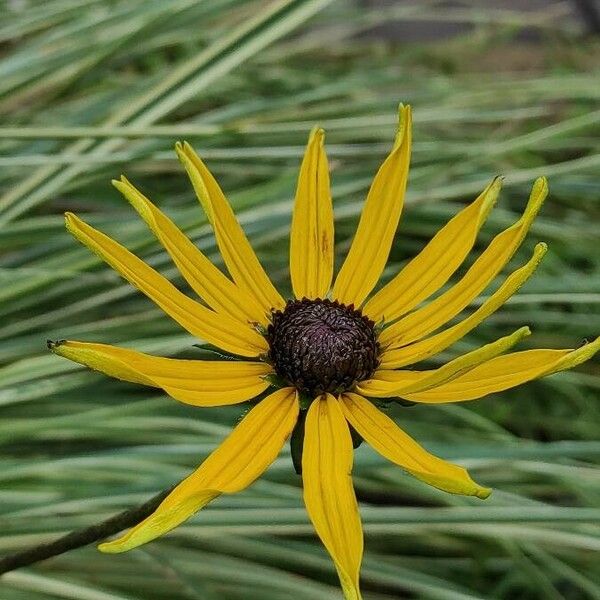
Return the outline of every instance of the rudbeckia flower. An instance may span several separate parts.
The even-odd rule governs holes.
[[[229,275],[222,273],[155,205],[123,177],[113,183],[153,231],[200,300],[190,298],[127,249],[69,212],[66,216],[67,229],[182,326],[188,333],[244,360],[187,360],[152,356],[121,347],[76,341],[62,341],[49,344],[55,353],[121,380],[161,388],[179,402],[201,407],[238,404],[260,398],[219,447],[192,474],[175,487],[154,513],[119,538],[99,545],[101,552],[117,553],[135,548],[172,530],[217,497],[241,491],[258,478],[276,458],[289,437],[302,448],[300,465],[306,507],[315,529],[335,563],[346,600],[360,600],[359,573],[363,550],[363,534],[352,481],[353,441],[357,434],[388,460],[425,483],[450,493],[487,498],[491,490],[474,482],[465,469],[428,453],[377,406],[381,398],[433,404],[474,400],[574,366],[590,358],[600,347],[600,338],[575,350],[530,350],[506,353],[529,332],[527,326],[434,369],[414,370],[412,366],[439,353],[464,336],[504,304],[535,271],[547,249],[538,243],[530,259],[505,278],[499,288],[466,316],[449,325],[493,281],[520,246],[548,191],[545,178],[537,179],[521,218],[496,236],[455,284],[438,294],[467,257],[502,185],[496,177],[471,204],[454,216],[412,260],[376,292],[372,293],[384,269],[403,208],[411,151],[411,110],[401,105],[398,130],[392,150],[381,165],[370,187],[352,244],[338,274],[334,278],[334,222],[323,130],[315,129],[310,135],[299,173],[290,237],[290,273],[294,298],[286,299],[279,293],[260,264],[219,185],[189,144],[177,144],[176,150],[212,227]]]

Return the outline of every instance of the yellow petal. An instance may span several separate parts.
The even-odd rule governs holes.
[[[167,314],[193,335],[212,343],[227,351],[244,356],[257,356],[265,352],[268,348],[266,340],[250,326],[244,326],[234,319],[214,312],[189,298],[183,294],[165,278],[125,248],[104,234],[93,228],[71,213],[66,213],[66,228],[82,243],[94,252],[128,281],[152,300]]]
[[[491,490],[475,483],[464,468],[431,455],[396,425],[394,421],[380,411],[371,403],[359,395],[345,392],[342,396],[342,409],[347,419],[356,430],[377,452],[415,477],[441,490],[452,493],[478,497],[484,499],[490,495]]]
[[[154,513],[117,540],[99,545],[99,549],[104,552],[115,553],[126,551],[148,542],[168,532],[186,520],[222,493],[232,494],[243,490],[255,481],[275,459],[292,430],[298,417],[299,407],[296,390],[289,388],[283,388],[264,399],[251,410],[224,441],[202,464],[196,471],[180,483],[159,506]]]
[[[471,315],[455,325],[437,334],[425,339],[403,347],[385,350],[382,355],[381,364],[382,368],[397,368],[423,360],[440,352],[465,335],[504,304],[525,282],[534,272],[547,250],[547,246],[543,243],[539,243],[536,247],[532,258],[526,264],[509,275],[497,291],[491,296],[475,311]],[[384,347],[386,343],[390,344],[390,339],[383,340],[386,329],[380,337],[380,342]]]
[[[334,224],[327,158],[324,149],[324,133],[322,129],[315,129],[311,133],[299,174],[290,237],[290,271],[293,290],[296,298],[300,299],[304,297],[311,299],[325,297],[331,285],[334,256]]]
[[[411,310],[443,286],[462,263],[472,248],[479,230],[497,199],[502,183],[501,177],[496,177],[473,203],[464,209],[448,222],[432,239],[422,251],[413,259],[387,284],[370,299],[366,303],[363,310],[374,322],[392,321]]]
[[[270,313],[272,308],[280,309],[285,306],[285,302],[275,288],[261,265],[244,232],[237,220],[230,205],[217,182],[191,146],[187,143],[176,145],[176,152],[186,170],[198,197],[214,230],[218,245],[226,265],[237,286],[252,296],[266,313]]]
[[[600,338],[575,350],[531,350],[509,354],[495,358],[481,365],[449,382],[425,391],[405,395],[406,398],[416,402],[433,403],[458,402],[476,399],[487,395],[505,390],[538,378],[571,368],[587,360],[600,350]]]
[[[513,225],[495,237],[488,247],[475,262],[459,282],[424,307],[413,312],[390,326],[382,335],[382,343],[396,345],[404,345],[419,339],[439,328],[462,311],[471,301],[477,297],[509,261],[522,242],[547,194],[547,181],[541,177],[534,184],[529,201],[522,217]]]
[[[249,400],[257,396],[270,386],[263,378],[273,371],[267,363],[244,361],[204,361],[156,357],[132,350],[108,345],[73,341],[61,341],[50,345],[54,353],[113,377],[127,381],[161,388],[177,401],[197,406],[216,406],[234,404]]]
[[[268,323],[267,313],[256,303],[251,295],[240,289],[221,272],[178,228],[174,223],[124,177],[119,181],[114,180],[113,184],[133,206],[166,249],[183,276],[193,289],[212,309],[225,315],[236,319],[245,324],[249,322],[265,325]]]
[[[363,538],[359,512],[351,478],[353,451],[351,436],[338,400],[328,393],[315,399],[309,408],[306,419],[302,463],[304,499],[308,513],[317,533],[334,561],[342,586],[346,600],[360,600],[359,574],[363,550]]]
[[[408,175],[411,150],[411,107],[401,105],[399,128],[393,149],[381,166],[373,181],[367,197],[352,245],[336,279],[333,289],[333,297],[340,302],[349,305],[360,306],[376,284],[385,266],[398,224],[403,205]]]
[[[523,327],[513,333],[461,356],[447,363],[438,369],[427,371],[408,371],[380,369],[374,373],[371,379],[360,382],[355,389],[363,395],[374,397],[406,397],[405,395],[430,389],[450,381],[471,370],[477,366],[505,352],[525,337],[531,334],[528,327]]]

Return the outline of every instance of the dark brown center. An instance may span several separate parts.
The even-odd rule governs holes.
[[[338,393],[350,390],[360,381],[369,378],[378,366],[379,347],[374,323],[358,310],[334,301],[318,299],[314,300],[303,299],[288,301],[284,309],[273,312],[272,323],[267,330],[267,338],[270,348],[268,357],[278,376],[301,391],[313,397],[325,392]]]

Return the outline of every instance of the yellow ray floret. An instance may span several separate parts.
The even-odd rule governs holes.
[[[502,185],[502,178],[496,177],[473,203],[464,209],[454,217],[438,232],[421,252],[413,259],[386,285],[370,299],[366,303],[363,310],[375,323],[384,320],[391,322],[412,309],[430,296],[443,286],[462,263],[474,245],[478,232],[496,201]]]
[[[67,341],[51,344],[51,349],[57,354],[115,378],[163,389],[172,397],[181,402],[197,406],[216,406],[234,404],[249,400],[257,396],[269,387],[269,383],[264,380],[265,376],[272,372],[272,368],[264,362],[236,361],[208,361],[177,359],[157,357],[132,350],[103,344]]]
[[[432,403],[461,402],[480,398],[490,394],[506,390],[532,380],[574,367],[588,360],[600,350],[600,338],[575,350],[530,350],[499,356],[444,384],[425,391],[403,395],[407,399],[417,402]]]
[[[495,237],[486,249],[470,268],[460,281],[427,305],[404,317],[389,327],[382,337],[383,343],[401,341],[403,345],[419,339],[443,325],[458,314],[473,300],[480,294],[507,263],[519,247],[531,225],[545,198],[548,190],[545,178],[540,178],[534,183],[526,209],[521,218],[513,225]]]
[[[393,347],[383,352],[381,362],[382,368],[396,368],[424,360],[443,350],[461,338],[478,325],[504,304],[527,280],[535,271],[547,250],[546,244],[540,243],[536,247],[532,258],[523,266],[512,273],[494,294],[487,299],[479,308],[461,322],[430,337],[406,346],[394,347],[394,342],[398,345],[402,344],[402,338],[391,338],[386,335],[387,330],[383,331],[380,340],[381,345],[389,344]]]
[[[302,464],[304,499],[308,513],[317,533],[334,561],[346,600],[360,600],[359,573],[363,551],[363,536],[358,507],[352,484],[351,475],[353,459],[353,450],[350,432],[339,403],[332,395],[326,394],[314,400],[308,410],[306,421]]]
[[[220,187],[210,172],[188,143],[176,144],[176,152],[186,170],[198,197],[214,230],[218,245],[226,265],[233,279],[240,288],[250,294],[267,314],[272,308],[281,309],[286,303],[275,288],[260,263]]]
[[[331,285],[334,262],[334,221],[330,188],[328,163],[324,148],[324,133],[322,129],[315,129],[311,133],[299,174],[290,235],[290,273],[293,291],[296,298],[300,299],[304,297],[312,299],[325,297]]]
[[[113,184],[131,204],[144,220],[170,255],[182,275],[198,295],[213,309],[244,324],[252,322],[264,325],[268,323],[267,313],[257,304],[252,296],[238,287],[230,280],[181,232],[177,226],[123,176],[120,181],[113,180]]]
[[[82,243],[92,250],[128,281],[151,299],[167,314],[193,335],[212,343],[225,350],[243,356],[254,357],[263,354],[268,348],[266,340],[249,325],[243,325],[231,318],[214,312],[189,298],[183,294],[165,278],[141,260],[112,239],[87,224],[71,213],[66,213],[66,228]]]
[[[531,333],[528,327],[523,327],[510,335],[506,336],[457,358],[437,369],[429,371],[378,370],[373,375],[371,379],[359,382],[356,388],[358,392],[367,396],[384,398],[389,397],[402,397],[406,394],[423,391],[435,387],[452,380],[506,351]]]
[[[297,392],[291,388],[282,388],[269,396],[254,407],[224,441],[204,462],[194,473],[180,483],[166,498],[152,515],[140,523],[119,539],[99,545],[101,551],[111,553],[123,552],[144,544],[166,533],[186,520],[222,493],[237,493],[246,488],[258,478],[277,457],[296,422],[299,410]]]
[[[344,393],[341,398],[341,403],[344,414],[350,423],[363,438],[379,453],[402,468],[415,477],[430,485],[447,492],[478,497],[485,500],[492,491],[475,483],[464,468],[442,460],[430,454],[397,426],[395,422],[360,395],[352,393]]]
[[[347,256],[334,283],[333,292],[334,299],[347,305],[360,306],[376,284],[385,266],[394,237],[404,202],[411,152],[412,121],[410,107],[401,105],[400,109],[398,133],[393,149],[381,166],[375,177],[368,193],[355,236]]]

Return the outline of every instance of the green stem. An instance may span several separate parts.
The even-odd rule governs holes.
[[[41,561],[99,541],[137,524],[154,512],[159,505],[170,492],[172,488],[162,491],[141,505],[124,511],[100,523],[78,530],[69,533],[58,539],[48,543],[44,543],[14,554],[6,556],[0,559],[0,575]]]

